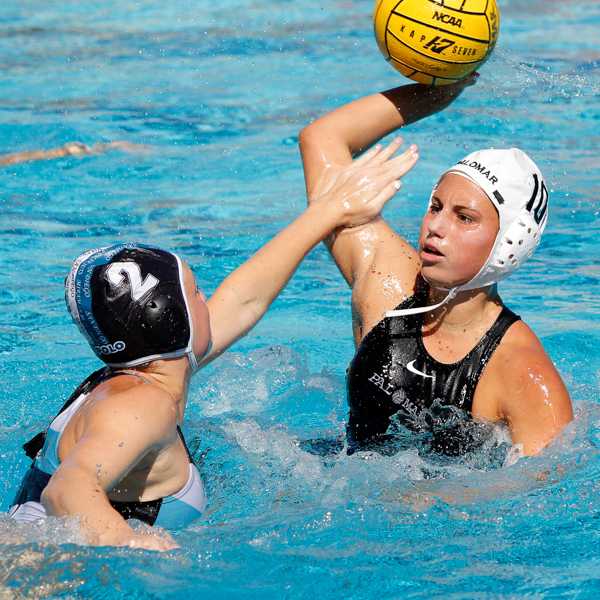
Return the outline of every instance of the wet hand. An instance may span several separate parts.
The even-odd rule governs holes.
[[[377,217],[386,203],[401,187],[401,179],[414,165],[418,159],[418,148],[413,145],[400,155],[394,156],[403,141],[398,138],[385,148],[378,145],[350,164],[342,167],[332,165],[326,168],[311,195],[310,205],[322,205],[324,209],[333,210],[337,227],[356,227],[367,223]]]
[[[131,537],[125,545],[132,548],[156,551],[167,551],[180,548],[180,546],[174,541],[172,537],[164,532],[160,535],[155,532],[150,532],[146,533],[138,533]]]

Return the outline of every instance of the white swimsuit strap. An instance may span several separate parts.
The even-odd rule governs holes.
[[[384,314],[386,318],[391,317],[401,317],[425,313],[436,309],[440,307],[455,297],[458,288],[452,288],[448,293],[446,297],[440,302],[434,305],[414,308],[401,309],[388,311]]]

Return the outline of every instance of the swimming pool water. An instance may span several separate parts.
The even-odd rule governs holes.
[[[537,160],[551,185],[551,217],[542,245],[531,261],[500,288],[505,301],[535,329],[565,379],[575,403],[576,421],[542,456],[493,470],[486,455],[446,465],[408,450],[391,457],[368,454],[321,458],[305,451],[304,439],[341,437],[345,420],[344,373],[353,352],[348,291],[322,246],[312,252],[261,325],[194,381],[184,428],[202,468],[211,500],[205,518],[175,535],[182,549],[168,554],[79,546],[74,524],[51,519],[43,525],[22,527],[0,515],[0,598],[232,598],[597,598],[600,593],[600,444],[599,369],[600,221],[598,151],[600,141],[599,6],[595,0],[503,0],[500,42],[477,82],[448,110],[407,129],[403,136],[421,147],[421,160],[384,214],[413,242],[429,191],[441,170],[471,150],[488,146],[521,146]],[[0,152],[55,147],[73,139],[87,143],[120,140],[146,145],[143,153],[111,153],[1,168],[0,269],[0,510],[7,510],[27,461],[19,445],[43,426],[81,379],[98,364],[67,316],[61,284],[73,257],[91,247],[128,239],[156,243],[180,252],[192,265],[201,285],[208,291],[302,209],[305,197],[296,134],[307,122],[339,103],[404,82],[380,57],[370,27],[371,2],[357,0],[276,2],[265,1],[49,3],[6,1],[0,19]]]

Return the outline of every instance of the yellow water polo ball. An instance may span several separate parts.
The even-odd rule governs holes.
[[[495,0],[376,0],[374,15],[374,28],[378,45],[385,58],[402,74],[418,82],[433,85],[446,85],[464,78],[477,69],[491,54],[499,34],[499,12]]]

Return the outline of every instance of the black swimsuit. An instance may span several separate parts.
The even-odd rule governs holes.
[[[425,433],[434,451],[450,455],[459,455],[475,448],[481,440],[481,425],[472,421],[471,413],[474,394],[483,370],[509,327],[520,318],[504,306],[500,316],[477,344],[462,360],[451,364],[440,363],[430,356],[422,342],[422,314],[400,317],[385,317],[363,339],[349,367],[347,375],[348,400],[350,411],[347,433],[349,452],[385,441],[394,427],[400,426],[415,432]],[[422,285],[418,292],[399,305],[398,310],[427,305],[427,287]]]

